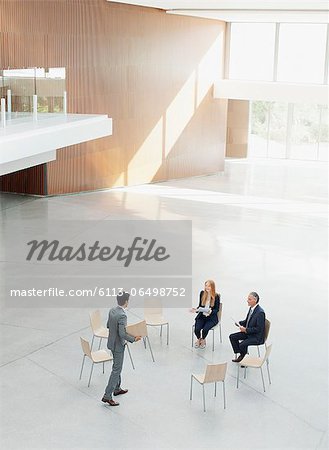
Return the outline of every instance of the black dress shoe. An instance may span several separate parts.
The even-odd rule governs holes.
[[[106,399],[104,396],[102,399],[102,402],[107,403],[111,406],[119,406],[119,403],[114,401],[113,399]]]
[[[115,391],[113,394],[114,396],[123,395],[121,394],[126,394],[128,391],[128,389],[121,389],[119,391]]]
[[[235,359],[232,359],[232,362],[234,362],[238,363],[242,361],[245,355],[241,355],[240,353],[240,356]]]

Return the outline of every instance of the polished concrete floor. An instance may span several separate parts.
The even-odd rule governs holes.
[[[34,219],[42,226],[55,219],[115,220],[120,219],[191,219],[193,223],[193,306],[197,304],[198,292],[206,279],[213,278],[222,297],[223,307],[223,343],[219,344],[217,331],[215,351],[211,350],[210,340],[204,350],[191,349],[191,326],[193,319],[187,308],[164,310],[171,327],[170,346],[153,328],[149,331],[156,363],[139,342],[132,346],[136,369],[132,369],[127,357],[123,372],[123,387],[129,388],[129,393],[121,398],[119,408],[106,407],[101,400],[111,367],[107,365],[105,374],[95,366],[91,387],[87,387],[89,369],[88,360],[81,382],[78,378],[82,356],[78,337],[91,338],[87,309],[29,309],[1,308],[1,396],[1,448],[6,449],[223,449],[328,449],[328,385],[327,228],[327,164],[308,162],[228,160],[225,173],[150,185],[45,199],[1,194],[1,210],[2,240],[15,239],[7,225],[15,220]],[[269,340],[273,345],[270,363],[272,382],[263,393],[259,371],[250,370],[236,389],[236,370],[227,336],[235,330],[231,317],[243,319],[247,310],[246,295],[253,289],[260,293],[260,302],[272,324]],[[203,412],[201,387],[195,383],[193,401],[189,400],[190,373],[202,373],[208,363],[225,362],[229,363],[226,381],[227,409],[223,409],[221,389],[215,399],[211,384],[206,389],[207,413]],[[128,322],[134,322],[144,315],[141,309],[128,310]],[[3,274],[7,263],[2,256],[1,269]],[[101,313],[105,323],[107,310],[102,308]]]

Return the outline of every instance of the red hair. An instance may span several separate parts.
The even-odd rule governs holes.
[[[207,282],[208,283],[210,284],[210,297],[211,295],[210,303],[210,307],[213,307],[215,302],[215,297],[216,293],[215,288],[215,282],[212,280],[208,280],[205,282],[205,286]],[[205,288],[202,296],[201,305],[204,306],[205,306],[208,295],[208,293]]]

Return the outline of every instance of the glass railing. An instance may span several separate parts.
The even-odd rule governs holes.
[[[18,119],[38,113],[66,113],[66,107],[65,68],[36,68],[14,69],[8,69],[0,71],[0,96],[2,100],[2,112],[1,119],[3,127],[3,119]],[[5,115],[3,110],[5,105]]]

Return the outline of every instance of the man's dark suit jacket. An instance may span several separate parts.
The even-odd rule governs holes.
[[[207,320],[207,322],[213,323],[215,326],[218,322],[218,316],[217,314],[219,310],[220,300],[220,295],[216,293],[215,296],[215,302],[213,308],[212,306],[212,311],[210,315],[206,317],[205,316],[204,317],[202,312],[199,312],[197,316],[196,315],[196,320],[201,317],[206,318]],[[204,292],[203,289],[200,293],[199,303],[199,307],[201,307],[203,292]]]
[[[248,326],[246,329],[246,333],[248,336],[256,338],[259,344],[264,344],[265,322],[265,313],[263,309],[257,304],[249,321]],[[247,316],[245,320],[239,322],[241,326],[246,326],[248,315],[251,307],[248,312]]]

